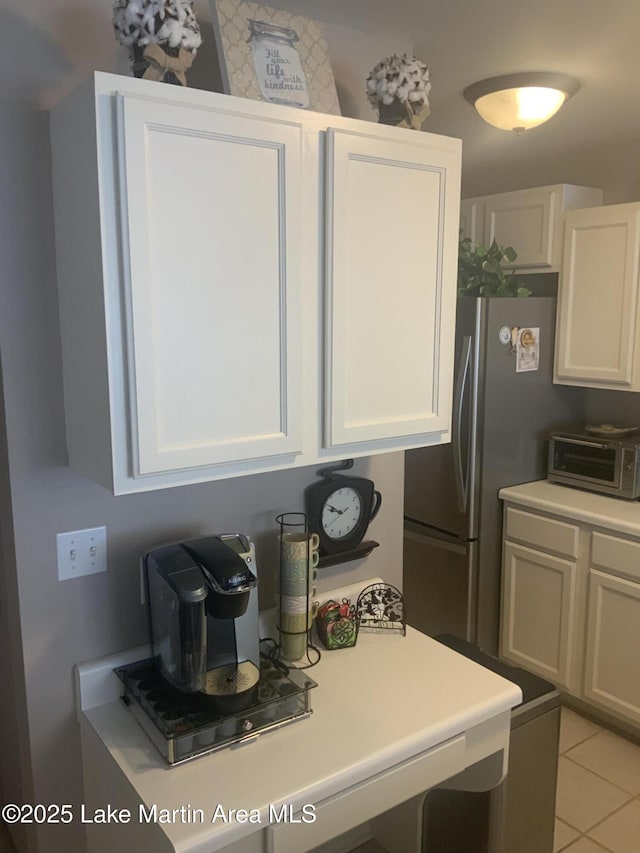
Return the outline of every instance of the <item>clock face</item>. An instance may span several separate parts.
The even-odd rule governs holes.
[[[332,492],[325,501],[322,507],[321,523],[324,533],[331,539],[338,540],[348,536],[354,529],[360,520],[362,513],[362,506],[360,496],[353,488],[343,487]]]

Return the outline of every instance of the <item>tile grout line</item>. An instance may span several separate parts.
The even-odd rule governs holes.
[[[585,834],[593,842],[598,844],[608,851],[612,850],[606,845],[602,842],[595,839],[588,835],[591,831],[599,826],[611,817],[624,808],[629,805],[629,803],[639,798],[637,796],[633,796],[632,799],[623,804],[612,812],[606,817],[602,819],[592,826]],[[616,853],[616,851],[611,851],[611,853]]]
[[[614,851],[591,838],[587,834],[581,833],[578,837],[574,839],[554,853],[560,853],[569,849],[569,847],[573,845],[579,841],[586,838],[589,841],[596,843],[606,853],[616,853]]]
[[[600,728],[599,730],[588,735],[583,739],[577,741],[570,746],[563,752],[558,751],[559,757],[564,755],[572,749],[584,744],[589,740],[606,731],[604,728]]]
[[[572,762],[576,766],[592,774],[601,780],[606,782],[628,796],[631,799],[637,798],[638,794],[627,791],[618,784],[613,782],[606,777],[588,767],[587,767],[569,756],[566,753],[563,757]]]
[[[561,816],[556,813],[555,817],[576,831],[584,835],[591,831],[617,812],[626,807],[629,803],[639,798],[635,795],[630,794],[602,777],[598,777],[622,792],[628,795],[629,799],[622,803],[587,829],[583,830],[571,824],[569,820]],[[583,769],[586,769],[574,762],[572,762]]]
[[[576,827],[556,813],[555,817],[569,827],[579,834],[576,838],[569,842],[558,850],[557,853],[561,853],[566,850],[572,845],[584,838],[597,844],[608,853],[615,853],[615,851],[593,838],[588,834],[615,814],[627,806],[634,800],[640,800],[640,794],[632,794],[619,787],[619,786],[603,776],[584,766],[568,755],[571,750],[585,744],[590,740],[607,731],[605,727],[599,727],[598,731],[592,733],[583,739],[575,742],[563,752],[558,753],[559,758],[565,757],[576,766],[586,771],[591,773],[598,778],[606,782],[630,797],[627,800],[607,815],[597,822],[587,830],[583,831]]]

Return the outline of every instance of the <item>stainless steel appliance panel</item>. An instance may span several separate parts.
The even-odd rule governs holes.
[[[555,299],[530,297],[486,300],[488,310],[485,331],[483,382],[484,407],[479,429],[480,484],[479,501],[480,562],[478,584],[478,630],[475,642],[489,653],[497,654],[499,627],[502,549],[502,505],[497,495],[501,488],[546,478],[547,456],[547,438],[550,428],[574,422],[582,416],[585,389],[553,385],[553,358],[555,334]],[[516,373],[515,354],[499,342],[499,331],[503,326],[540,328],[538,371]]]
[[[476,588],[478,576],[478,543],[474,541],[466,542],[455,537],[448,536],[434,529],[406,521],[404,536],[404,577],[403,592],[407,610],[407,620],[414,628],[430,635],[447,631],[470,640],[476,633],[476,614],[474,603],[477,598]]]
[[[474,634],[469,635],[450,624],[443,624],[444,617],[435,615],[428,600],[438,598],[438,591],[423,589],[423,601],[407,597],[414,611],[424,608],[425,613],[414,617],[428,634],[446,631],[463,635],[490,653],[497,654],[500,598],[502,517],[498,491],[505,486],[546,478],[546,437],[551,429],[581,421],[584,408],[584,389],[553,385],[552,376],[555,329],[555,297],[472,299],[464,296],[458,300],[455,354],[454,427],[451,445],[408,451],[405,456],[405,524],[418,523],[460,540],[459,547],[466,549],[469,540],[476,540],[477,579],[473,587],[473,601],[448,606],[449,613],[463,611],[476,614]],[[538,370],[516,373],[516,355],[510,344],[500,344],[499,333],[502,328],[540,328]],[[425,580],[413,578],[414,564],[409,559],[404,568],[404,589],[420,588]],[[435,573],[433,582],[443,575]],[[466,595],[461,585],[458,594]]]
[[[449,444],[407,451],[405,467],[405,516],[409,518],[466,539],[476,538],[478,534],[478,457],[477,433],[481,390],[480,357],[484,299],[458,299],[456,322],[452,440]]]
[[[504,853],[539,853],[553,850],[555,808],[558,762],[558,749],[560,722],[560,704],[519,725],[516,717],[513,722],[510,742],[508,774],[504,783],[504,825],[503,847]],[[543,706],[550,704],[549,700],[543,701]]]

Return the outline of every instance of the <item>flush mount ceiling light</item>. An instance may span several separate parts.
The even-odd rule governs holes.
[[[463,93],[466,100],[473,105],[484,120],[495,127],[520,133],[543,123],[549,119],[558,111],[565,101],[578,91],[580,85],[578,81],[567,75],[549,72],[528,72],[495,77],[470,85]]]

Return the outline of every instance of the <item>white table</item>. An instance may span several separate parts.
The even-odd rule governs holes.
[[[406,636],[361,632],[355,648],[323,653],[320,663],[308,672],[319,685],[310,692],[313,715],[243,744],[169,768],[133,717],[119,702],[120,684],[112,668],[149,655],[145,648],[77,667],[78,713],[81,728],[85,793],[85,818],[101,817],[107,806],[130,810],[130,822],[86,823],[89,852],[210,853],[224,848],[228,853],[301,853],[366,823],[379,841],[392,836],[394,853],[419,850],[421,802],[425,791],[460,773],[457,786],[476,790],[489,789],[499,782],[507,767],[511,708],[521,702],[520,688],[409,627]],[[169,822],[140,820],[156,808],[156,817],[171,817]],[[249,814],[246,821],[229,816],[232,809],[244,809]],[[285,813],[300,822],[273,822]],[[376,821],[377,816],[402,803],[406,805]]]

